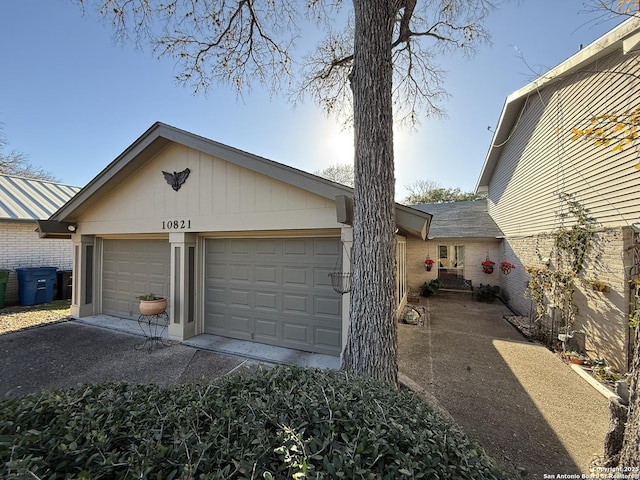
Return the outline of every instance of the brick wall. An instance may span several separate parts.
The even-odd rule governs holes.
[[[629,297],[625,263],[628,264],[626,245],[631,241],[628,229],[612,228],[598,233],[594,250],[587,260],[585,271],[577,282],[574,297],[577,312],[574,330],[580,331],[576,337],[578,344],[593,358],[598,357],[603,358],[618,370],[624,372],[627,366]],[[552,267],[556,264],[551,256],[553,241],[550,236],[543,234],[523,237],[512,237],[504,240],[505,256],[516,259],[511,262],[523,266],[514,270],[507,276],[503,276],[503,290],[511,308],[517,311],[520,315],[535,317],[535,304],[525,295],[529,278],[525,267],[542,267],[546,259],[550,258]],[[595,291],[590,281],[595,279],[606,284],[609,289],[605,292]]]
[[[407,282],[409,291],[419,291],[421,285],[438,277],[437,262],[429,273],[424,269],[424,261],[427,256],[438,262],[438,245],[464,245],[464,278],[472,281],[472,285],[486,284],[499,285],[501,275],[497,267],[491,275],[483,273],[481,265],[488,255],[498,265],[501,260],[501,245],[499,240],[471,240],[467,239],[433,240],[425,241],[412,237],[407,239],[407,249],[406,253],[407,265]]]
[[[71,240],[59,239],[41,239],[36,231],[36,224],[31,222],[0,222],[0,269],[6,269],[13,270],[18,267],[55,267],[59,269],[70,270],[72,266],[72,245]],[[18,284],[16,272],[12,271],[9,276],[5,297],[5,305],[18,304]]]

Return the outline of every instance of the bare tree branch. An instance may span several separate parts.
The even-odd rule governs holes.
[[[455,50],[471,56],[479,44],[488,42],[489,38],[481,23],[494,6],[492,2],[481,0],[472,2],[457,0],[445,2],[402,0],[397,3],[395,38],[390,47],[393,51],[394,79],[394,104],[396,121],[413,127],[419,123],[421,115],[440,117],[445,116],[442,103],[448,96],[444,87],[445,72],[434,61],[439,54]],[[349,99],[351,93],[344,83],[348,82],[353,58],[352,52],[353,36],[352,28],[348,27],[343,33],[337,34],[332,31],[316,48],[314,52],[305,58],[303,79],[298,85],[298,99],[308,95],[328,113],[334,114],[349,122],[352,105]]]
[[[7,153],[3,151],[7,143],[6,138],[3,133],[2,124],[0,124],[0,174],[9,175],[56,182],[59,181],[52,173],[41,168],[31,165],[26,154],[14,150]]]

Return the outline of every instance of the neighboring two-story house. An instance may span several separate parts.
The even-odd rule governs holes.
[[[635,166],[639,161],[638,144],[633,142],[621,150],[594,144],[593,138],[575,138],[574,129],[584,130],[596,124],[591,119],[601,115],[612,115],[609,121],[625,123],[625,116],[640,105],[640,18],[631,18],[534,81],[508,96],[477,183],[477,191],[488,193],[488,211],[504,235],[501,258],[517,265],[511,274],[500,277],[502,289],[511,307],[523,315],[529,315],[534,308],[532,300],[524,294],[530,277],[526,268],[554,266],[552,232],[572,224],[567,199],[577,202],[597,221],[597,233],[574,293],[576,318],[574,328],[583,339],[584,347],[591,357],[600,357],[621,371],[627,370],[630,345],[629,315],[635,310],[635,281],[638,277],[640,217],[640,172]],[[602,286],[599,290],[592,288],[595,280]],[[547,312],[552,316],[554,305]]]

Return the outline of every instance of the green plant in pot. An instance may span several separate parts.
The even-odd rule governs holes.
[[[477,287],[473,287],[473,298],[477,301],[492,303],[500,291],[500,287],[488,284],[486,285],[481,284]]]
[[[422,297],[428,297],[435,294],[442,286],[442,282],[438,279],[434,279],[429,282],[424,282],[420,289]]]

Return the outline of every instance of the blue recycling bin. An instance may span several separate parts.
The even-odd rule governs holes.
[[[26,268],[15,268],[18,277],[19,295],[19,304],[26,306],[47,303],[53,301],[54,286],[56,279],[56,274],[57,268],[53,267],[30,267]]]

